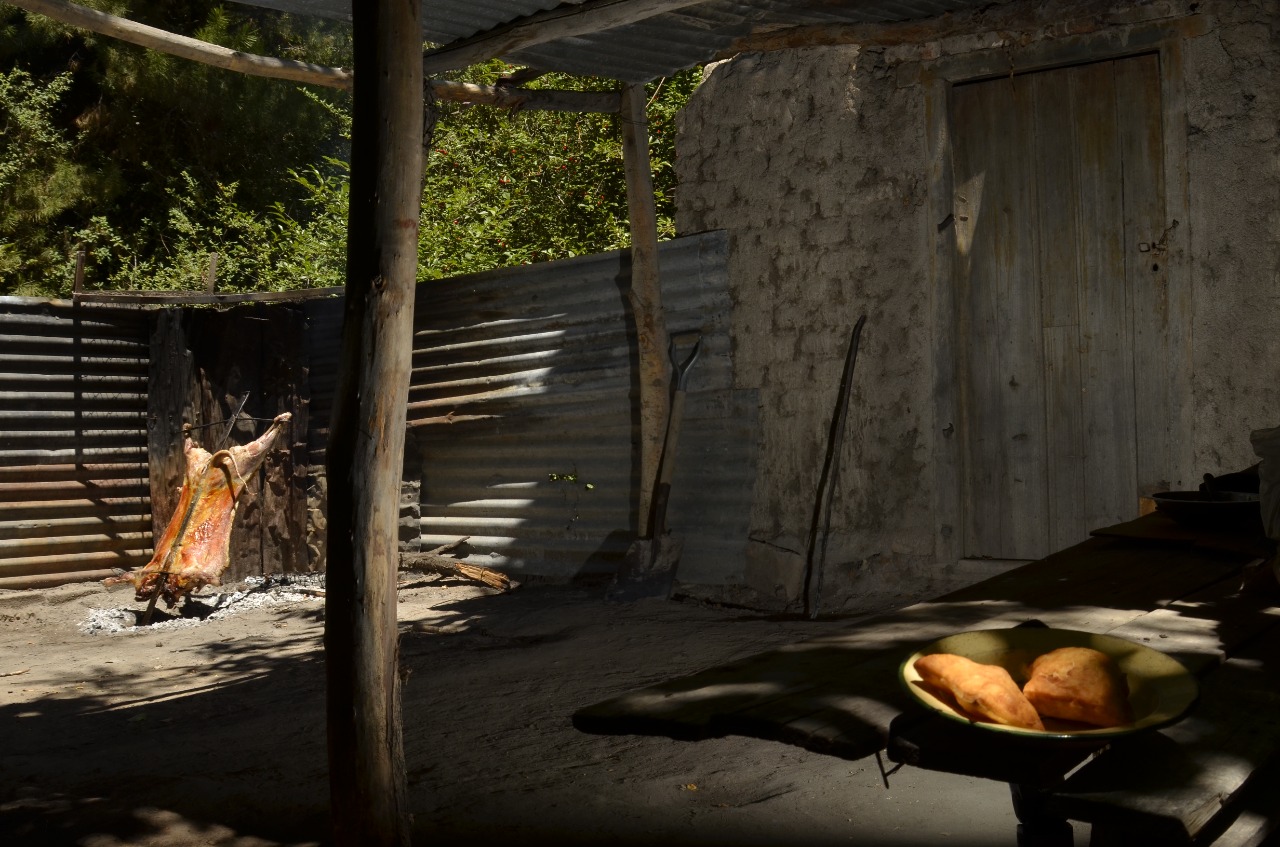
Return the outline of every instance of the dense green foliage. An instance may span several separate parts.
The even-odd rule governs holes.
[[[342,284],[344,274],[349,94],[249,77],[158,54],[0,6],[0,294],[69,294],[77,245],[87,250],[86,288],[201,289],[211,253],[217,254],[218,290],[279,290]],[[617,117],[521,111],[443,104],[425,175],[419,277],[426,279],[622,247],[628,243],[626,201]],[[210,1],[175,4],[155,0],[99,1],[85,4],[242,51],[350,66],[349,31],[337,25],[309,23],[272,13],[223,9]],[[663,235],[672,235],[673,117],[697,82],[695,71],[650,87],[651,145]],[[547,75],[529,87],[614,90],[616,82]],[[488,84],[511,68],[495,61],[458,78]]]
[[[442,116],[430,151],[423,202],[420,275],[429,278],[620,248],[629,244],[628,215],[620,130],[617,116],[536,112],[517,112],[442,104]],[[660,237],[674,236],[674,117],[697,83],[697,71],[690,71],[650,87],[650,152],[658,201]],[[584,80],[549,74],[527,87],[580,90],[615,90],[619,84],[609,80]],[[468,81],[491,83],[509,67],[497,62],[469,71]]]
[[[0,274],[17,276],[28,266],[39,267],[57,263],[56,254],[40,235],[42,230],[67,210],[84,191],[84,169],[68,159],[73,146],[50,121],[50,114],[71,83],[69,73],[56,76],[42,87],[22,70],[0,73],[0,178],[0,231],[10,237],[0,241]],[[18,243],[25,243],[25,250],[19,248]]]
[[[19,210],[0,218],[0,291],[7,293],[68,293],[71,284],[75,246],[83,243],[89,252],[85,278],[88,287],[196,288],[189,268],[206,264],[209,252],[220,252],[220,277],[239,288],[252,281],[237,273],[236,243],[247,256],[263,253],[244,239],[261,237],[265,212],[278,203],[292,219],[306,210],[306,194],[288,174],[328,154],[344,155],[339,117],[349,112],[349,95],[336,91],[307,92],[301,87],[228,72],[146,50],[7,7],[0,9],[0,161],[24,163],[24,179],[0,185],[0,207]],[[154,0],[84,4],[235,49],[337,65],[351,53],[346,28],[245,9],[232,15],[211,2],[170,3]]]

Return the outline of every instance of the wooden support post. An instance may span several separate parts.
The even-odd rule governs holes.
[[[86,258],[86,248],[83,243],[77,246],[73,288],[73,300],[78,298],[82,292],[84,279]]]
[[[336,847],[409,845],[410,833],[402,739],[396,619],[397,523],[406,420],[422,172],[422,116],[421,9],[419,0],[373,0],[352,5],[356,76],[354,89],[346,296],[342,357],[328,452],[329,508],[325,643],[331,810]]]
[[[211,294],[215,291],[217,284],[218,253],[210,252],[205,278],[205,292]]]
[[[662,304],[657,241],[656,207],[648,148],[648,129],[644,85],[627,83],[622,90],[621,122],[631,235],[631,283],[628,296],[635,323],[638,351],[640,422],[640,488],[638,530],[641,537],[649,537],[653,489],[657,478],[669,412],[671,370],[668,354],[669,341]]]

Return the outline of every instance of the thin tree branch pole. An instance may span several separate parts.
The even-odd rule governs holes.
[[[563,38],[584,35],[633,23],[706,0],[586,0],[577,4],[567,4],[518,19],[465,39],[448,44],[424,54],[424,72],[429,75],[462,68],[532,46]]]
[[[616,92],[581,92],[543,89],[539,90],[523,89],[505,85],[485,85],[437,80],[429,83],[439,100],[474,105],[484,105],[515,109],[583,113],[618,113],[618,97]]]
[[[651,507],[669,415],[671,370],[668,359],[669,338],[666,327],[661,295],[655,199],[648,148],[648,127],[644,85],[627,83],[623,88],[621,117],[624,160],[631,234],[631,285],[627,293],[635,323],[638,351],[640,421],[640,489],[638,526],[640,537],[650,537],[652,520]]]
[[[10,4],[64,23],[160,52],[234,72],[347,90],[352,90],[354,75],[350,70],[244,53],[59,0],[3,0]],[[439,100],[468,104],[530,110],[587,113],[617,113],[617,96],[610,92],[586,92],[520,89],[510,85],[492,86],[433,79],[429,84]]]
[[[3,0],[11,5],[75,26],[154,50],[198,62],[246,74],[347,89],[351,88],[351,74],[348,70],[244,53],[180,35],[60,0]]]
[[[859,24],[830,24],[793,26],[765,32],[755,32],[739,37],[715,56],[716,61],[728,59],[741,53],[763,52],[810,47],[856,44],[862,47],[893,46],[905,43],[920,43],[967,32],[971,29],[954,15],[948,14],[937,19],[903,22]],[[998,28],[987,23],[992,30]]]
[[[355,66],[361,69],[354,88],[346,293],[342,356],[326,464],[330,487],[325,642],[327,681],[327,728],[332,822],[336,847],[408,847],[411,838],[402,737],[396,617],[399,495],[405,436],[422,174],[423,80],[420,57],[421,9],[419,0],[370,0],[352,5]]]

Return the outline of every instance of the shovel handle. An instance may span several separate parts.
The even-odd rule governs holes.
[[[669,352],[675,371],[675,390],[671,398],[667,425],[651,507],[650,537],[660,540],[665,533],[665,521],[676,460],[679,434],[684,412],[688,373],[699,353],[701,340],[699,336],[687,359],[681,364],[675,358],[675,342],[673,338]]]
[[[658,483],[655,489],[653,503],[652,538],[659,539],[665,532],[665,521],[674,470],[680,427],[685,405],[685,392],[678,390],[672,397],[669,420],[659,472]]]
[[[669,421],[664,443],[658,480],[659,484],[669,486],[673,477],[679,434],[684,410],[686,393],[682,390],[677,390],[671,400]]]

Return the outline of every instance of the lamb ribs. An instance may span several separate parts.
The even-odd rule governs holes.
[[[193,442],[188,431],[184,437],[185,476],[176,508],[163,534],[157,542],[152,560],[141,569],[106,580],[107,584],[132,582],[138,602],[150,600],[159,588],[159,595],[170,609],[184,595],[210,584],[217,584],[230,564],[230,538],[239,497],[248,479],[259,469],[280,433],[292,417],[288,412],[275,417],[269,428],[255,441],[210,453]]]

